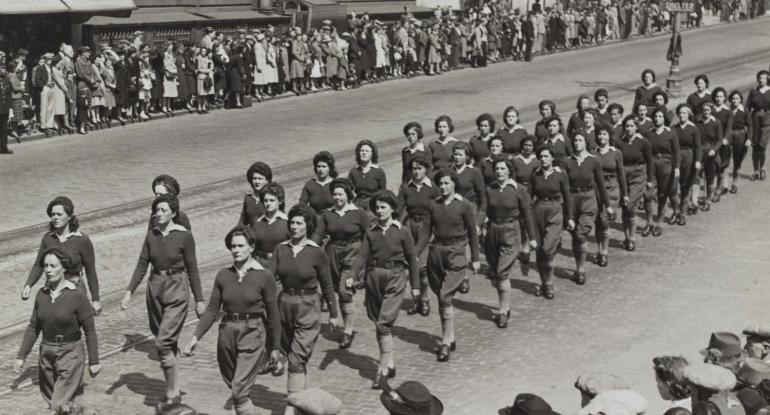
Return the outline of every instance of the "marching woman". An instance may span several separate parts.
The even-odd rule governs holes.
[[[472,160],[476,165],[484,158],[489,155],[489,150],[488,143],[491,138],[495,136],[495,129],[496,123],[492,115],[488,113],[485,113],[478,116],[476,120],[476,126],[479,133],[471,138],[468,144],[470,145]]]
[[[521,153],[513,157],[512,160],[514,179],[518,185],[524,188],[528,194],[531,194],[531,180],[533,172],[541,165],[534,153],[535,143],[535,136],[529,135],[521,141]],[[520,223],[521,239],[521,252],[519,258],[521,262],[526,264],[530,262],[530,253],[531,251],[529,241],[534,239],[534,234],[530,234],[526,225],[521,219]]]
[[[583,116],[582,125],[576,130],[572,137],[572,143],[574,147],[574,135],[581,134],[584,138],[589,152],[593,152],[597,148],[596,131],[596,122],[598,114],[595,110],[589,108],[583,112]]]
[[[668,102],[668,96],[664,91],[660,91],[653,94],[653,108],[661,108],[665,110],[666,126],[670,126],[672,121],[674,118],[674,112],[667,108]]]
[[[655,181],[657,190],[657,215],[651,234],[656,237],[662,235],[662,228],[660,224],[664,217],[667,202],[670,201],[674,217],[679,210],[679,201],[677,197],[677,181],[680,176],[680,151],[678,137],[672,129],[666,126],[666,116],[664,108],[655,108],[651,113],[654,126],[647,135],[652,150]]]
[[[701,139],[700,130],[691,120],[693,114],[692,109],[688,104],[680,104],[677,108],[677,115],[680,122],[672,128],[677,134],[680,150],[680,163],[679,194],[680,200],[679,209],[671,219],[671,223],[675,221],[681,226],[686,225],[686,217],[684,213],[691,214],[697,213],[697,199],[691,207],[689,200],[690,200],[690,191],[701,167]]]
[[[152,189],[155,197],[169,193],[177,197],[178,197],[181,190],[179,183],[174,177],[165,174],[161,174],[152,181]],[[185,227],[186,229],[191,230],[191,226],[188,217],[181,209],[178,213],[177,218],[178,224]],[[149,229],[152,229],[155,225],[154,217],[151,215],[149,223]]]
[[[319,215],[322,211],[331,207],[334,203],[329,185],[336,178],[338,174],[335,167],[335,160],[332,154],[327,151],[321,151],[314,156],[313,161],[313,166],[316,177],[307,181],[304,186],[300,195],[299,204],[307,205],[314,209]]]
[[[175,222],[179,209],[179,203],[176,197],[170,194],[165,194],[157,197],[152,204],[156,225],[146,236],[134,273],[121,303],[121,309],[127,309],[132,295],[146,274],[148,267],[152,264],[152,270],[148,282],[146,294],[150,330],[155,337],[155,345],[166,382],[165,401],[158,405],[160,409],[181,401],[181,395],[177,384],[178,374],[175,366],[178,352],[178,339],[187,315],[190,290],[192,290],[195,301],[195,310],[199,317],[205,310],[198,270],[195,248],[195,241],[191,232]]]
[[[315,343],[320,333],[321,323],[320,299],[318,294],[319,286],[325,300],[329,305],[330,318],[329,323],[331,327],[337,326],[338,320],[337,304],[330,272],[329,261],[322,248],[310,238],[316,227],[316,215],[308,206],[296,205],[290,209],[288,216],[291,238],[277,246],[272,259],[275,265],[275,273],[283,288],[278,300],[281,322],[281,351],[288,359],[288,372],[287,389],[289,394],[306,389],[307,364],[312,354]],[[293,407],[287,406],[285,414],[294,414]]]
[[[750,114],[743,105],[743,96],[739,91],[735,90],[730,93],[729,98],[731,105],[731,129],[730,133],[733,147],[732,152],[733,158],[732,183],[729,192],[734,194],[738,192],[738,180],[739,174],[743,161],[748,150],[752,146],[753,132],[753,126]]]
[[[513,178],[514,170],[512,162],[506,159],[498,159],[494,164],[497,175],[497,180],[488,186],[485,191],[488,200],[487,213],[489,224],[485,241],[485,253],[489,266],[490,276],[496,285],[499,301],[498,313],[494,317],[495,322],[499,328],[506,328],[510,317],[510,306],[511,288],[510,281],[516,260],[521,250],[520,242],[522,233],[534,236],[535,232],[530,210],[531,206],[531,200],[526,188],[518,184]],[[528,242],[529,248],[533,249],[537,247],[537,242],[533,239]],[[522,222],[526,230],[519,228]]]
[[[546,139],[539,143],[540,147],[546,147],[552,150],[552,154],[554,158],[554,162],[558,167],[565,158],[571,155],[573,151],[571,143],[566,139],[562,133],[563,129],[561,119],[557,116],[552,116],[547,121],[548,135]]]
[[[557,251],[563,224],[563,211],[572,212],[572,201],[570,197],[569,181],[567,176],[555,163],[554,151],[550,148],[544,147],[538,150],[540,167],[534,170],[531,181],[530,194],[535,199],[533,210],[534,234],[536,238],[536,259],[537,269],[541,279],[541,285],[536,295],[544,297],[549,300],[554,298],[553,280],[553,260]],[[574,227],[574,221],[569,218],[568,223],[569,228]]]
[[[623,121],[624,133],[620,140],[616,140],[615,144],[622,153],[625,173],[628,190],[627,195],[622,206],[622,218],[625,237],[622,247],[629,251],[634,251],[637,225],[635,212],[640,202],[644,202],[644,208],[647,215],[647,228],[652,225],[652,198],[648,196],[652,190],[654,183],[652,153],[649,141],[638,133],[638,124],[635,115],[630,115],[625,117]]]
[[[94,313],[86,295],[65,277],[71,270],[70,254],[61,247],[55,247],[45,251],[40,260],[40,266],[44,271],[46,278],[45,284],[36,295],[31,318],[23,338],[13,369],[15,373],[21,374],[25,359],[32,349],[41,331],[43,338],[40,345],[38,363],[38,380],[40,391],[54,413],[68,413],[69,406],[81,387],[85,365],[85,352],[81,336],[85,334],[88,353],[89,374],[94,378],[100,371],[97,340],[94,318]]]
[[[729,180],[725,180],[725,173],[732,157],[733,142],[732,144],[732,112],[727,103],[727,93],[725,89],[721,87],[716,87],[712,92],[712,96],[714,103],[713,116],[719,122],[722,127],[722,144],[719,152],[720,162],[717,169],[717,180],[715,196],[721,196],[727,194],[730,188]]]
[[[594,95],[594,100],[596,104],[594,108],[596,112],[595,122],[600,125],[603,124],[609,124],[611,121],[609,112],[608,108],[609,104],[609,95],[607,90],[603,88],[598,88]]]
[[[65,278],[73,284],[84,293],[86,292],[82,279],[84,273],[91,296],[91,303],[95,315],[100,315],[101,309],[98,275],[96,271],[94,247],[89,237],[85,234],[79,231],[79,221],[74,211],[74,204],[68,197],[60,196],[52,200],[48,205],[46,211],[50,219],[49,232],[43,236],[35,262],[29,274],[21,295],[23,300],[28,300],[31,289],[44,273],[43,262],[45,252],[54,247],[61,247],[69,256],[68,266],[65,270]]]
[[[519,124],[519,111],[515,106],[510,106],[505,109],[503,115],[504,126],[496,132],[496,136],[502,138],[503,146],[503,151],[507,154],[512,156],[521,153],[521,141],[529,135],[526,129]],[[477,164],[481,159],[475,159]]]
[[[455,192],[473,205],[475,220],[479,235],[486,218],[487,202],[485,189],[484,178],[479,170],[472,166],[471,149],[467,143],[461,142],[456,142],[453,147],[454,170],[457,175],[458,180],[456,184]],[[459,292],[465,294],[469,292],[470,286],[469,275],[466,273],[464,280],[459,289]],[[505,160],[508,157],[503,156]]]
[[[375,194],[370,200],[371,208],[377,218],[365,233],[361,245],[360,254],[356,259],[352,275],[358,275],[365,268],[365,302],[369,319],[375,324],[376,333],[380,354],[379,369],[372,385],[372,389],[380,389],[382,383],[385,379],[395,377],[396,371],[393,353],[393,337],[391,331],[397,319],[407,288],[407,280],[412,285],[411,294],[414,302],[420,294],[417,258],[415,245],[409,229],[405,228],[394,218],[397,214],[397,198],[391,191],[383,190]],[[352,276],[346,283],[352,284]]]
[[[428,145],[431,156],[431,163],[436,172],[442,169],[450,168],[453,164],[453,146],[457,139],[450,134],[454,131],[454,126],[450,117],[446,115],[441,115],[434,121],[434,130],[439,136]]]
[[[437,353],[437,360],[441,362],[449,361],[450,353],[456,349],[453,317],[454,311],[452,305],[453,297],[465,280],[468,264],[466,253],[466,246],[470,245],[472,271],[477,273],[480,267],[479,256],[479,238],[472,204],[455,192],[458,181],[457,174],[452,170],[440,170],[433,178],[441,193],[440,197],[430,204],[427,216],[421,228],[417,245],[417,254],[421,253],[430,242],[427,264],[427,273],[429,285],[438,298],[442,330],[442,342]]]
[[[702,105],[707,102],[712,102],[711,94],[708,89],[709,83],[709,79],[707,75],[703,74],[700,74],[695,77],[694,82],[696,89],[696,91],[689,95],[686,102],[693,111],[699,111]]]
[[[333,286],[337,293],[344,326],[342,338],[339,343],[340,349],[346,349],[350,347],[355,336],[354,327],[354,318],[355,310],[353,302],[355,287],[346,283],[351,279],[359,281],[358,274],[352,273],[353,263],[360,252],[361,240],[369,225],[369,218],[366,211],[357,207],[352,201],[354,197],[353,184],[346,178],[337,178],[329,185],[333,198],[334,205],[320,213],[318,225],[312,238],[316,243],[320,243],[327,235],[329,239],[325,247],[325,251],[328,258]]]
[[[249,394],[258,374],[257,367],[266,349],[270,352],[272,361],[280,358],[280,318],[277,303],[277,289],[274,275],[253,258],[252,254],[255,248],[256,239],[253,229],[239,226],[229,232],[225,239],[225,244],[233,258],[233,264],[217,273],[206,310],[200,318],[194,334],[184,350],[185,355],[191,355],[198,342],[207,332],[223,310],[217,342],[217,358],[221,376],[231,391],[234,410],[237,415],[253,415],[253,409]]]
[[[649,116],[651,107],[645,103],[639,103],[635,108],[634,114],[635,114],[637,118],[638,130],[639,134],[646,138],[648,133],[653,127],[653,123]]]
[[[612,128],[608,125],[601,125],[597,130],[598,145],[595,155],[601,164],[604,185],[608,198],[609,204],[605,205],[603,201],[599,200],[600,204],[598,207],[599,211],[596,217],[596,229],[595,233],[598,246],[598,252],[595,259],[597,265],[605,268],[608,264],[608,256],[610,224],[616,220],[616,210],[621,200],[627,200],[627,186],[622,152],[611,145]]]
[[[701,208],[704,212],[710,210],[710,201],[716,203],[719,201],[719,195],[715,191],[716,179],[719,163],[719,149],[722,144],[723,136],[722,124],[714,118],[715,107],[712,102],[707,102],[701,105],[700,120],[697,124],[701,134],[701,141],[703,168],[702,174],[704,178],[704,185],[706,193],[706,198],[697,200],[702,200]]]
[[[489,154],[485,157],[477,164],[478,168],[481,172],[483,179],[485,185],[489,185],[496,180],[496,175],[494,169],[494,161],[501,159],[506,159],[510,157],[504,153],[504,140],[501,136],[496,136],[487,141]]]
[[[355,195],[354,204],[360,208],[368,212],[369,206],[369,199],[374,193],[387,187],[385,171],[377,166],[378,158],[378,152],[377,148],[373,142],[369,140],[361,140],[356,147],[355,154],[356,166],[349,171],[348,178],[353,183]]]
[[[750,90],[747,100],[747,108],[751,115],[753,136],[751,136],[752,140],[752,159],[754,170],[752,181],[757,179],[766,180],[766,173],[764,168],[768,143],[770,142],[770,72],[763,70],[756,75],[757,86]]]
[[[282,186],[273,182],[269,182],[259,192],[260,203],[264,210],[264,214],[252,222],[251,228],[255,231],[255,247],[253,255],[262,266],[269,269],[272,267],[271,259],[276,246],[280,243],[286,241],[290,236],[287,225],[288,219],[284,212],[285,206],[285,192]]]
[[[583,128],[584,124],[584,115],[587,110],[590,109],[591,101],[589,97],[585,95],[581,95],[578,99],[576,103],[576,112],[571,115],[568,121],[567,125],[566,134],[567,138],[572,139],[578,130]]]
[[[420,230],[427,216],[431,202],[440,196],[440,192],[434,185],[428,175],[430,164],[429,160],[425,156],[416,158],[412,162],[411,180],[401,185],[398,196],[398,209],[400,213],[400,221],[409,231],[414,241],[418,240]],[[418,287],[420,291],[419,300],[413,299],[411,307],[407,310],[407,314],[411,315],[419,313],[423,316],[428,316],[430,312],[430,302],[428,296],[427,261],[427,252],[421,252],[418,258],[419,283]]]
[[[640,102],[649,105],[654,105],[654,100],[653,95],[658,92],[663,92],[660,86],[655,83],[656,79],[656,75],[654,71],[650,69],[644,69],[641,75],[641,79],[643,84],[636,89],[633,107],[636,108]]]
[[[266,184],[272,182],[273,175],[270,166],[263,162],[255,162],[249,168],[246,174],[246,178],[252,189],[252,193],[246,194],[243,205],[240,217],[239,224],[245,226],[251,226],[257,218],[261,217],[264,213],[264,206],[261,205],[259,198],[259,192]]]
[[[423,143],[423,139],[424,135],[422,125],[416,122],[409,122],[403,127],[403,132],[407,140],[408,144],[402,151],[402,183],[408,182],[411,177],[412,167],[412,161],[418,158],[426,158],[429,162],[432,158],[429,147]]]
[[[611,138],[613,142],[621,139],[624,133],[623,118],[624,111],[624,107],[620,104],[616,103],[609,104],[608,110],[610,113],[611,126],[612,130],[612,134]]]
[[[555,104],[549,100],[543,100],[537,105],[541,116],[541,119],[536,122],[534,135],[537,139],[536,144],[543,142],[549,137],[548,121],[554,116],[558,117]]]
[[[579,286],[586,283],[585,265],[587,253],[587,240],[593,228],[598,211],[597,198],[606,210],[607,215],[611,216],[615,214],[614,210],[610,203],[603,178],[602,163],[598,158],[588,152],[586,138],[578,133],[573,138],[575,153],[566,159],[564,164],[569,182],[573,209],[570,217],[573,223],[570,230],[572,237],[572,247],[576,268],[573,279]]]

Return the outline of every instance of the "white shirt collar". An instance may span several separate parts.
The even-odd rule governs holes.
[[[453,167],[457,173],[458,175],[462,173],[468,166],[467,164],[464,164],[458,168],[456,165]]]
[[[260,271],[265,269],[255,258],[251,257],[248,261],[245,266],[242,270],[237,269],[234,264],[231,268],[237,273],[239,277],[238,282],[242,282],[243,278],[247,275],[249,270],[253,270]]]
[[[509,177],[501,186],[498,181],[493,182],[493,185],[499,188],[499,191],[502,192],[504,188],[508,186],[512,186],[514,189],[518,189],[518,185],[516,181],[514,179],[510,178]]]
[[[169,234],[174,231],[180,231],[184,232],[188,231],[185,227],[179,224],[172,222],[167,228],[167,234]],[[160,233],[160,229],[157,226],[152,229],[158,230]]]
[[[373,224],[370,226],[370,230],[375,231],[373,230],[381,229],[383,233],[384,234],[385,234],[387,230],[394,226],[398,229],[400,230],[402,228],[402,224],[397,220],[390,218],[386,223],[384,226],[379,224],[379,222],[375,220]]]
[[[356,166],[356,168],[365,173],[375,168],[379,168],[379,166],[377,164],[373,163],[369,163],[367,167],[365,169],[363,166],[359,165]]]
[[[688,119],[686,122],[682,123],[680,123],[680,127],[683,128],[689,125],[690,126],[695,127],[695,125],[692,121]]]
[[[714,109],[717,111],[725,110],[729,110],[730,108],[724,103],[719,106],[718,106]]]
[[[553,137],[549,137],[548,140],[549,142],[553,143],[557,141],[566,141],[564,137],[561,133],[558,133],[557,135]]]
[[[423,142],[419,142],[417,143],[416,143],[414,148],[412,148],[408,146],[406,148],[407,151],[413,154],[414,153],[418,151],[422,151],[423,152],[425,151],[425,147]]]
[[[72,232],[69,233],[67,237],[63,240],[62,240],[56,232],[57,231],[52,231],[48,233],[61,242],[63,242],[74,236],[82,237],[83,235],[80,231]]]
[[[288,221],[288,218],[286,214],[282,211],[278,210],[273,216],[272,218],[268,218],[266,214],[264,214],[257,219],[257,223],[258,222],[264,221],[268,223],[268,225],[272,225],[277,219],[283,219],[284,221]]]
[[[618,150],[614,147],[610,145],[605,146],[607,147],[599,147],[598,150],[601,154],[606,154],[611,151],[615,151]]]
[[[641,134],[637,133],[636,133],[628,139],[628,143],[631,144],[635,139],[639,139],[643,138]]]
[[[522,154],[519,154],[515,157],[521,160],[527,164],[531,163],[536,157],[534,153],[532,154],[530,154],[529,158],[525,158]]]
[[[66,279],[62,275],[62,279],[54,290],[52,291],[46,286],[43,288],[45,293],[46,291],[51,297],[51,303],[55,303],[56,298],[60,296],[66,288],[67,289],[75,290],[77,289],[76,285],[72,282]]]
[[[338,214],[341,218],[342,217],[349,211],[353,211],[358,210],[358,208],[355,204],[351,203],[347,203],[342,209],[337,209],[336,207],[332,206],[329,210],[334,213]]]
[[[322,186],[324,186],[332,182],[334,179],[329,176],[328,175],[324,181],[319,181],[317,175],[314,179],[315,182]]]
[[[644,88],[649,89],[659,86],[654,82],[648,86],[643,86]]]
[[[437,138],[435,141],[437,143],[442,145],[446,145],[452,142],[458,141],[456,138],[450,135],[450,136],[447,137],[444,142],[441,142],[441,140]]]
[[[743,104],[740,104],[740,103],[732,109],[734,113],[735,112],[740,111],[745,111]]]
[[[526,130],[525,129],[525,128],[520,125],[519,123],[515,124],[511,127],[509,128],[504,126],[503,129],[504,129],[510,133],[512,133],[517,130],[520,129]]]
[[[716,122],[715,116],[711,115],[705,119],[703,123],[705,124],[709,122]]]
[[[463,198],[460,194],[456,193],[454,193],[453,196],[445,200],[440,200],[444,197],[442,195],[439,199],[441,202],[442,203],[448,206],[449,205],[455,200],[461,201],[464,199]]]
[[[414,181],[413,179],[410,179],[407,184],[407,186],[411,185],[417,187],[419,191],[419,189],[423,186],[431,187],[433,186],[431,181],[426,175],[419,183]]]
[[[300,243],[296,245],[292,244],[292,240],[288,240],[280,243],[283,245],[286,245],[290,247],[292,251],[294,257],[296,258],[297,256],[302,250],[305,246],[320,247],[317,243],[310,239],[304,238]]]
[[[664,125],[660,126],[662,127],[653,127],[654,131],[658,132],[658,131],[662,132],[666,131],[670,131],[670,129],[668,126]]]

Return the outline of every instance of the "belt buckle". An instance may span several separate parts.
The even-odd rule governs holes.
[[[55,344],[60,345],[62,345],[64,342],[64,336],[62,335],[57,335],[53,338],[55,339]]]

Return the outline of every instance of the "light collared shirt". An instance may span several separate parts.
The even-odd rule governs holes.
[[[73,282],[66,280],[63,275],[62,278],[57,286],[54,290],[50,290],[47,285],[42,289],[46,292],[51,296],[51,302],[55,303],[56,298],[60,296],[66,288],[67,289],[76,290],[77,288]]]
[[[334,179],[329,176],[327,176],[327,178],[323,181],[319,181],[317,176],[314,179],[314,181],[319,184],[319,185],[324,186],[332,182]]]
[[[184,232],[188,231],[185,227],[179,224],[175,223],[172,222],[171,224],[167,226],[165,235],[169,234],[173,231],[180,231]],[[156,227],[152,228],[162,233],[161,229],[156,226]]]
[[[264,268],[257,260],[252,257],[251,256],[243,268],[244,269],[239,269],[233,264],[232,268],[239,276],[238,282],[241,283],[243,279],[247,274],[249,270],[258,270],[256,271],[264,270]]]
[[[738,104],[737,106],[732,109],[732,110],[734,114],[738,111],[745,111],[743,104]]]
[[[553,144],[558,141],[566,141],[564,137],[561,133],[560,133],[553,137],[549,137],[548,140],[549,143]]]
[[[378,229],[382,230],[383,236],[387,231],[387,230],[394,226],[398,229],[402,229],[402,224],[397,220],[390,218],[383,226],[378,222],[380,221],[376,221],[370,226],[370,230],[373,231]]]
[[[501,184],[497,181],[493,182],[492,185],[498,187],[498,188],[501,193],[504,189],[504,188],[508,186],[512,186],[514,189],[518,189],[518,185],[516,181],[514,179],[510,178],[505,181],[505,182]]]
[[[598,149],[601,154],[606,154],[611,151],[616,151],[618,150],[614,147],[610,145],[608,145],[604,147],[599,147],[599,149]]]
[[[74,232],[70,232],[66,237],[62,238],[62,235],[60,235],[55,231],[51,231],[50,234],[51,235],[55,237],[61,242],[63,242],[74,236],[82,237],[83,236],[81,232],[79,231]]]
[[[574,154],[570,156],[570,157],[577,161],[578,165],[580,165],[587,159],[591,157],[595,157],[592,154],[588,153],[583,157],[579,157],[577,153]]]
[[[310,239],[305,238],[298,243],[299,244],[294,244],[289,240],[280,243],[289,246],[291,249],[294,257],[296,258],[299,253],[307,246],[320,247],[317,243]]]
[[[425,151],[425,147],[423,142],[420,142],[416,143],[414,148],[408,147],[406,147],[406,150],[413,154],[414,153],[418,151]]]
[[[365,168],[363,167],[364,166],[358,165],[355,167],[364,173],[367,173],[374,168],[379,168],[378,164],[370,163]]]
[[[509,128],[508,127],[504,127],[501,129],[508,131],[506,132],[512,133],[515,131],[520,129],[525,130],[525,128],[519,124],[516,124]]]
[[[628,139],[627,141],[630,145],[635,139],[639,139],[643,138],[640,133],[635,133],[634,135],[629,138]]]
[[[689,126],[696,127],[694,123],[690,120],[689,119],[683,123],[680,124],[681,128],[683,128],[689,125]]]
[[[411,185],[417,188],[419,192],[423,186],[431,187],[433,186],[431,181],[426,175],[420,182],[416,182],[412,179],[411,178],[407,184],[407,186]]]
[[[458,141],[456,138],[450,135],[442,142],[439,138],[435,142],[442,145],[446,145],[450,143]]]
[[[456,193],[455,192],[452,196],[441,201],[446,205],[449,206],[452,202],[454,200],[462,201],[464,199],[463,198],[460,194]]]
[[[468,166],[467,164],[464,164],[459,167],[458,168],[455,164],[454,168],[456,172],[458,175],[462,173]]]
[[[279,210],[275,212],[275,214],[271,217],[273,218],[268,218],[267,214],[264,214],[257,219],[257,222],[265,221],[268,225],[272,225],[277,219],[283,219],[284,221],[288,221],[288,218],[286,214],[282,211]]]
[[[331,211],[337,214],[341,217],[345,217],[344,216],[347,212],[352,211],[358,210],[358,208],[355,204],[351,203],[349,203],[340,209],[335,208],[337,207],[332,207],[328,209]]]

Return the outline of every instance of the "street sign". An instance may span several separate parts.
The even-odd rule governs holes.
[[[662,3],[665,9],[671,12],[690,12],[694,11],[695,5],[694,1],[666,1]]]

